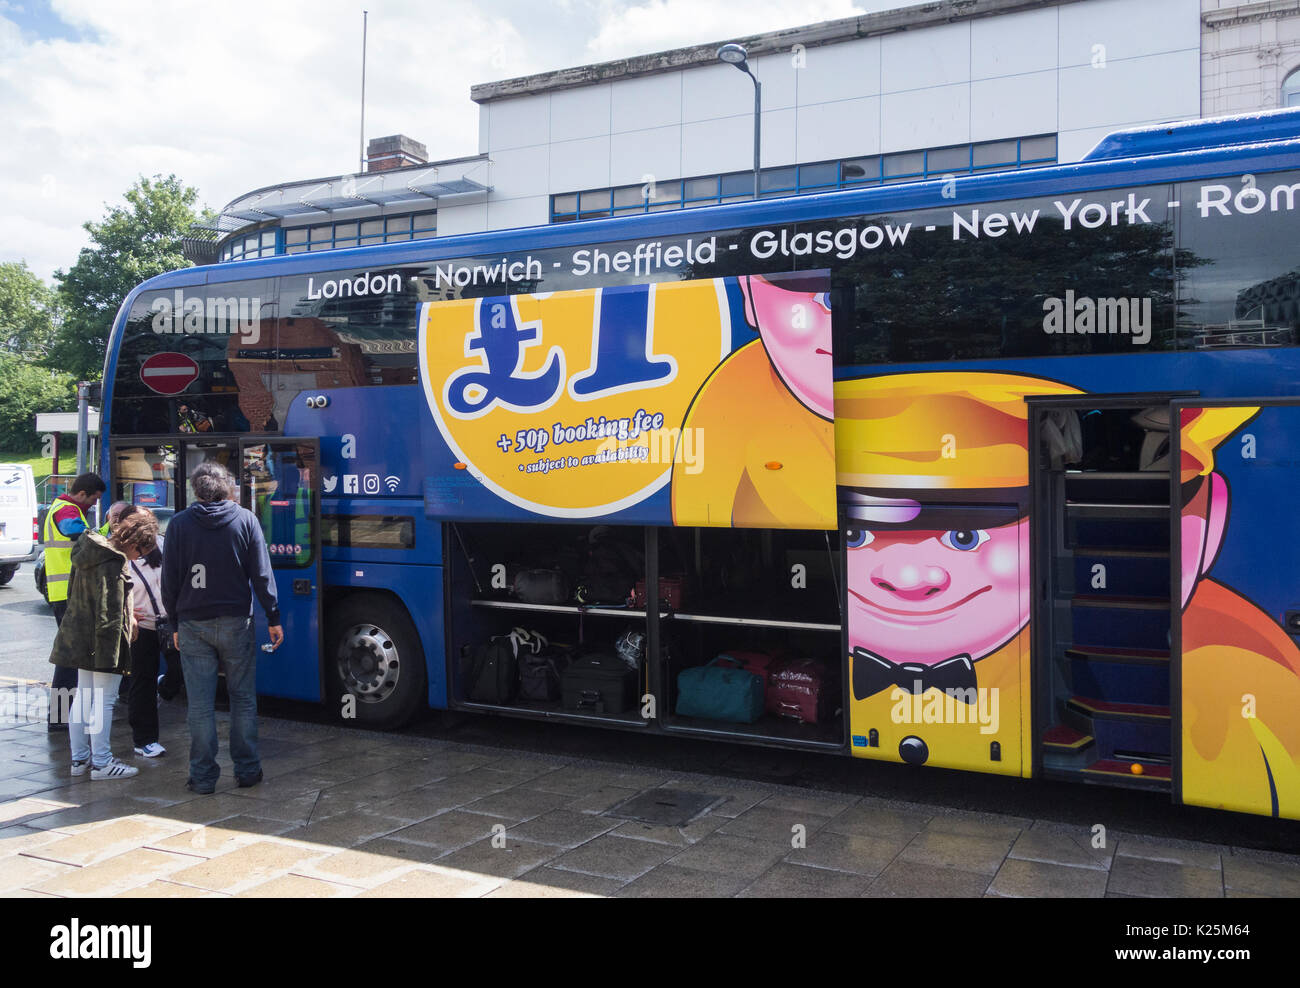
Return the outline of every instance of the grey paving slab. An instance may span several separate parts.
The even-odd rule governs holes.
[[[575,797],[566,796],[561,806],[574,812],[600,814],[637,794],[640,790],[633,788],[626,788],[618,786],[604,786]]]
[[[1225,888],[1229,893],[1252,894],[1292,898],[1300,898],[1300,861],[1263,860],[1236,854],[1222,855],[1222,871]]]
[[[114,898],[155,898],[159,899],[180,898],[228,898],[225,894],[168,881],[164,879],[155,879],[145,884],[130,888],[115,894]]]
[[[572,848],[585,843],[617,827],[622,821],[612,818],[572,812],[568,810],[553,810],[523,823],[510,827],[507,833],[509,837],[520,840],[535,841],[567,848]]]
[[[784,859],[787,863],[867,876],[876,876],[898,857],[908,842],[904,837],[891,839],[841,834],[824,831],[809,836],[805,847],[793,849]]]
[[[715,831],[731,818],[706,814],[681,827],[661,826],[634,821],[623,822],[612,832],[618,836],[644,840],[671,845],[683,848],[692,845]]]
[[[605,834],[568,851],[550,862],[550,867],[628,882],[636,878],[660,864],[676,852],[675,848],[665,845],[612,836]]]
[[[864,893],[865,897],[894,897],[961,898],[982,897],[991,882],[991,876],[922,862],[897,859],[875,878]]]
[[[295,866],[295,873],[361,888],[374,887],[428,861],[419,861],[378,850],[379,842],[371,842],[366,846],[377,849],[367,850],[359,848],[341,851],[316,860]],[[402,845],[398,842],[388,842],[410,848],[418,845]]]
[[[486,882],[480,878],[462,873],[429,869],[416,869],[404,873],[381,884],[358,894],[356,898],[434,898],[464,896],[480,897],[501,883],[499,879],[492,879]]]
[[[439,867],[481,875],[489,875],[507,879],[517,878],[543,864],[550,862],[565,852],[558,846],[528,841],[497,838],[482,840],[453,852],[437,861]]]
[[[169,880],[210,890],[233,893],[253,886],[288,872],[296,866],[324,856],[327,852],[322,849],[270,839],[263,839],[181,869],[170,874]]]
[[[376,813],[359,811],[330,817],[289,830],[280,835],[282,839],[335,848],[350,848],[409,826],[408,821]]]
[[[288,874],[250,887],[236,894],[237,898],[318,898],[349,897],[357,892],[355,887],[322,879],[293,874]]]
[[[992,877],[1001,865],[1013,843],[1013,837],[985,837],[931,830],[927,829],[912,839],[900,854],[900,861],[923,864],[944,868],[976,872]]]
[[[1108,840],[1103,847],[1094,846],[1097,839],[1088,828],[1079,827],[1065,828],[1042,826],[1036,825],[1021,832],[1009,853],[1011,858],[1044,863],[1108,871],[1114,852],[1114,843]]]
[[[494,832],[505,833],[504,825],[501,821],[478,814],[467,813],[459,810],[451,810],[415,824],[397,830],[388,835],[391,839],[432,846],[445,851],[450,851],[481,839],[492,836]],[[495,832],[493,827],[501,829]]]
[[[668,863],[663,863],[613,893],[618,897],[635,898],[713,898],[732,897],[742,890],[748,882],[746,878],[681,867]]]
[[[1224,896],[1222,869],[1204,868],[1167,861],[1117,855],[1110,869],[1107,891],[1142,897],[1177,898],[1219,898]]]
[[[813,794],[804,794],[787,790],[778,792],[768,796],[759,804],[762,808],[790,811],[818,816],[832,817],[860,803],[860,798],[844,794],[827,793]]]
[[[1188,842],[1159,841],[1138,837],[1123,836],[1116,843],[1116,857],[1139,858],[1155,861],[1193,866],[1198,868],[1217,869],[1221,868],[1222,847]]]
[[[761,804],[747,810],[719,827],[720,833],[784,844],[787,849],[793,846],[792,842],[800,838],[807,840],[829,821],[829,817],[801,811],[776,808]]]
[[[808,867],[788,862],[779,862],[738,894],[742,898],[839,898],[860,897],[872,883],[872,876]]]
[[[789,851],[789,846],[773,842],[715,832],[687,848],[674,854],[672,861],[674,865],[752,880],[772,866]]]
[[[997,840],[1006,839],[1013,840],[1034,823],[1031,819],[943,809],[933,815],[926,828],[930,832],[950,834]]]
[[[152,840],[146,845],[160,850],[173,851],[203,857],[213,857],[243,845],[255,842],[261,837],[280,835],[294,827],[292,823],[249,816],[231,816],[216,824],[197,826],[161,840]]]
[[[567,805],[571,801],[568,795],[518,786],[464,803],[461,809],[494,817],[510,823],[521,823]]]
[[[7,894],[40,885],[45,881],[59,875],[77,870],[76,866],[59,862],[51,861],[20,854],[12,854],[0,858],[0,894]]]
[[[352,848],[350,852],[378,854],[396,861],[404,862],[413,865],[427,865],[433,863],[450,852],[447,847],[381,837]]]
[[[1007,897],[1080,897],[1103,898],[1107,885],[1106,871],[1091,868],[1070,866],[1039,861],[1008,858],[1002,865],[989,888],[990,892]]]
[[[887,838],[910,838],[923,831],[931,818],[931,813],[914,807],[904,808],[897,804],[868,800],[864,800],[839,812],[828,821],[825,827],[827,831],[857,836]]]
[[[64,896],[111,896],[146,883],[155,878],[180,871],[198,860],[194,856],[146,848],[135,848],[87,866],[53,876],[38,884],[30,887],[34,890]]]
[[[487,894],[489,898],[558,898],[581,897],[606,897],[614,894],[624,883],[617,879],[612,879],[542,866],[535,869],[515,880],[507,882]]]
[[[119,796],[95,800],[82,805],[54,811],[46,815],[26,820],[25,825],[40,829],[58,830],[65,833],[75,833],[118,818],[140,814],[147,814],[158,809],[156,805],[148,801]]]
[[[30,849],[26,852],[30,855],[83,867],[128,850],[168,838],[186,829],[186,825],[137,817],[127,817],[105,821],[98,825]]]

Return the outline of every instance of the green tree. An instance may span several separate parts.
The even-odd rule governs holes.
[[[20,355],[29,360],[45,359],[51,345],[56,325],[56,293],[28,268],[25,261],[0,263],[0,353]]]
[[[51,370],[14,353],[0,353],[0,448],[8,452],[36,451],[41,443],[35,429],[35,415],[40,412],[67,411],[76,408],[75,378],[69,374]]]
[[[197,217],[195,206],[199,194],[195,188],[183,185],[175,175],[142,178],[125,193],[126,205],[110,207],[103,221],[84,224],[93,245],[82,249],[76,263],[67,271],[55,272],[63,317],[52,346],[49,366],[65,369],[81,379],[99,379],[102,369],[107,341],[117,309],[130,290],[147,278],[191,264],[182,254],[181,240]]]

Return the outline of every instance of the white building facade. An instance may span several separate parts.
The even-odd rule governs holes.
[[[753,197],[754,88],[749,78],[716,58],[719,44],[737,41],[747,49],[749,67],[761,84],[761,195],[775,196],[1077,160],[1111,131],[1154,123],[1300,104],[1300,0],[945,0],[935,3],[473,86],[470,97],[481,107],[477,154],[439,163],[420,160],[421,145],[399,136],[380,139],[366,173],[280,183],[245,195],[230,204],[191,255],[197,260],[229,260],[705,205]]]

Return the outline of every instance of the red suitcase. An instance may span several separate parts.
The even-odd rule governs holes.
[[[757,674],[762,678],[765,692],[768,688],[769,676],[770,669],[775,658],[769,653],[741,651],[728,651],[720,654],[737,662],[747,671]]]
[[[684,592],[684,578],[680,575],[659,576],[658,583],[659,606],[665,606],[674,611],[681,609]],[[642,580],[636,583],[631,603],[634,607],[644,609],[647,604],[646,582]]]
[[[769,669],[765,699],[767,711],[778,716],[795,719],[802,723],[816,724],[824,718],[831,699],[823,665],[813,658],[793,658],[776,661]]]

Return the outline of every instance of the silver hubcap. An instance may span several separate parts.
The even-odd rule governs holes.
[[[352,626],[343,634],[337,654],[337,664],[343,688],[363,702],[372,703],[382,702],[394,692],[398,681],[400,664],[398,652],[392,639],[383,629],[369,623]]]

